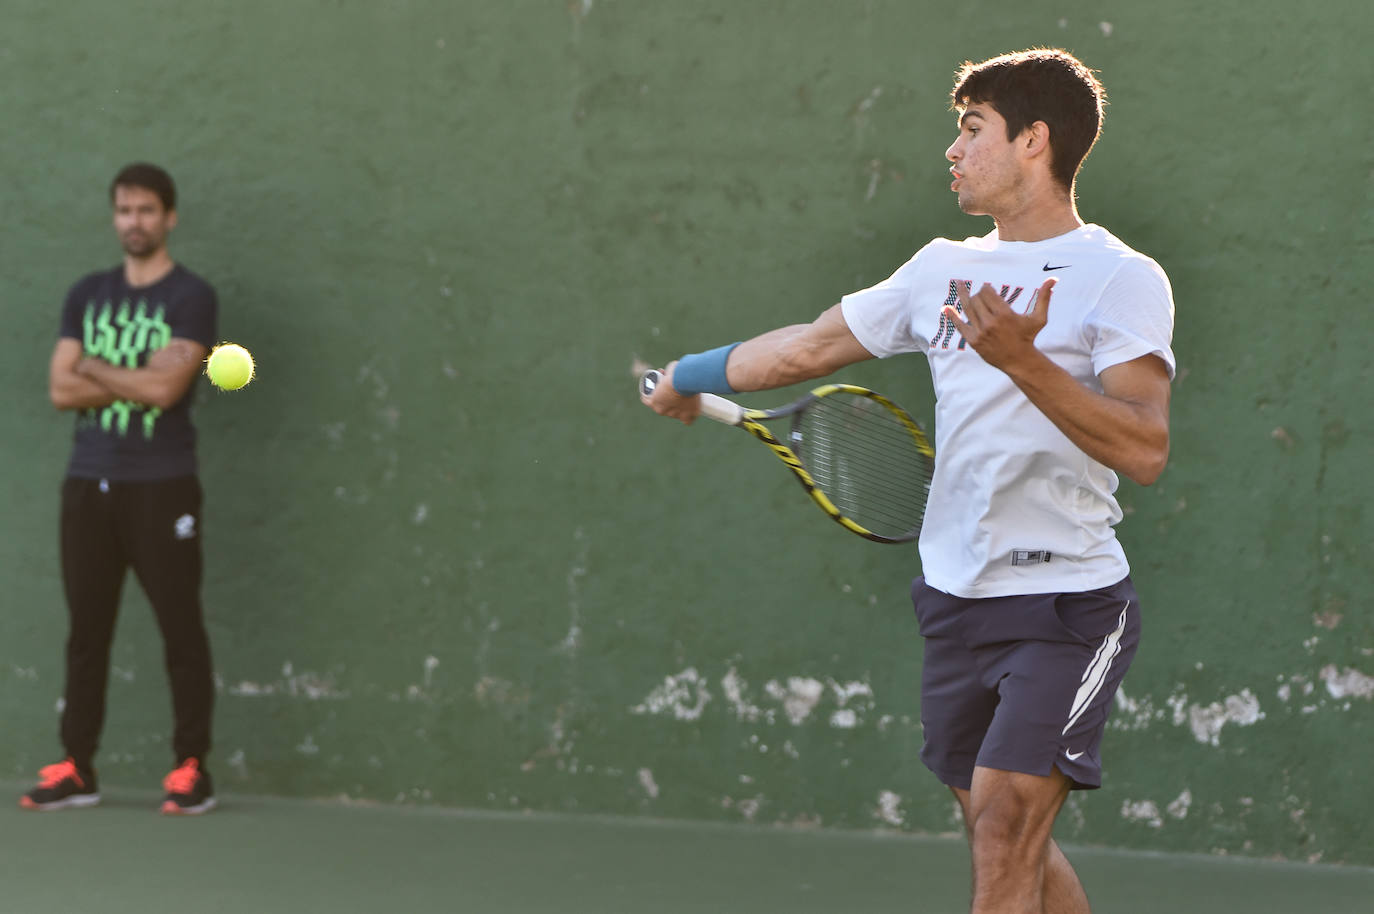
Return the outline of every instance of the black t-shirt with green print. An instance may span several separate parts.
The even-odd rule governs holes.
[[[126,282],[123,266],[84,277],[68,293],[63,312],[60,336],[82,341],[85,356],[98,357],[120,367],[138,368],[146,364],[149,354],[166,346],[172,338],[186,338],[213,347],[216,337],[217,301],[213,288],[200,277],[178,264],[163,278],[150,286],[132,287]],[[79,411],[68,475],[80,478],[142,481],[172,478],[196,473],[195,431],[190,418],[193,384],[178,403],[166,410],[122,400],[105,407]]]

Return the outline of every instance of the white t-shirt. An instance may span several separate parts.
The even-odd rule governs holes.
[[[1089,590],[1114,584],[1130,570],[1112,528],[1123,516],[1114,496],[1119,477],[1073,444],[1019,389],[1005,373],[983,361],[941,313],[946,304],[959,307],[954,283],[992,284],[1017,312],[1026,313],[1037,290],[1047,277],[1057,277],[1045,327],[1036,338],[1036,347],[1081,383],[1101,393],[1100,373],[1108,367],[1151,354],[1165,361],[1172,379],[1176,364],[1171,349],[1174,309],[1170,284],[1161,268],[1100,227],[1092,224],[1040,242],[1001,242],[995,233],[959,242],[936,238],[884,282],[842,298],[843,317],[860,343],[877,357],[920,351],[928,356],[936,398],[936,467],[919,547],[925,580],[936,589],[967,598]]]

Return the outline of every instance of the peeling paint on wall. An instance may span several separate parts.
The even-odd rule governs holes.
[[[570,655],[575,655],[580,645],[582,632],[581,619],[581,579],[587,575],[588,558],[590,545],[586,539],[583,527],[579,526],[574,530],[573,539],[578,543],[577,556],[569,569],[566,578],[569,620],[568,629],[558,649]]]
[[[1325,684],[1327,691],[1333,698],[1340,699],[1348,697],[1367,699],[1374,699],[1374,678],[1349,667],[1339,672],[1334,665],[1328,665],[1320,670],[1319,677]]]
[[[902,827],[905,823],[905,817],[901,810],[902,797],[891,790],[881,790],[878,796],[876,808],[872,817],[894,827]]]
[[[828,684],[839,706],[830,716],[830,726],[839,729],[853,729],[862,722],[861,711],[870,710],[873,706],[873,693],[871,688],[866,682],[858,681],[839,683],[831,679]]]
[[[302,698],[312,701],[345,699],[349,697],[349,692],[338,687],[332,674],[321,674],[311,671],[303,671],[298,674],[293,672],[293,666],[289,661],[284,664],[281,678],[272,682],[262,683],[244,680],[227,688],[229,694],[236,697],[254,698],[272,696],[283,696],[291,698]]]
[[[1193,801],[1192,793],[1189,789],[1184,789],[1177,798],[1168,804],[1165,811],[1173,818],[1181,820],[1185,819]]]
[[[659,795],[659,788],[650,769],[646,768],[640,768],[637,773],[638,779],[640,784],[650,799],[657,799]]]
[[[1119,690],[1115,699],[1115,711],[1109,724],[1111,729],[1136,731],[1146,729],[1156,722],[1168,722],[1176,726],[1187,726],[1196,741],[1214,746],[1220,746],[1221,731],[1226,725],[1251,726],[1266,718],[1258,699],[1249,688],[1242,688],[1239,692],[1219,701],[1204,705],[1189,702],[1186,692],[1170,695],[1164,699],[1165,708],[1157,707],[1151,696],[1131,697],[1123,690]]]
[[[676,674],[670,675],[639,704],[631,708],[631,713],[642,715],[660,715],[670,712],[677,720],[696,720],[700,718],[711,698],[704,679],[694,667],[689,667]]]
[[[1123,801],[1121,809],[1121,816],[1130,821],[1140,822],[1152,828],[1160,828],[1163,824],[1163,820],[1157,805],[1152,801],[1148,800],[1134,801],[1128,799]]]
[[[863,680],[838,681],[834,679],[820,680],[805,675],[771,679],[763,685],[763,695],[756,698],[751,695],[749,684],[732,665],[720,679],[720,689],[730,713],[738,721],[774,725],[780,711],[791,726],[801,726],[813,718],[820,706],[834,704],[825,718],[834,729],[853,729],[864,725],[875,707],[873,688]],[[701,718],[713,696],[706,678],[694,667],[688,667],[678,673],[670,675],[630,711],[642,715],[670,715],[679,720],[696,720]],[[879,717],[879,726],[885,729],[895,720],[890,714]],[[762,700],[772,701],[774,707],[763,706]]]
[[[482,706],[525,705],[530,700],[529,690],[508,680],[484,675],[473,685],[473,696]]]
[[[1203,706],[1195,704],[1185,707],[1186,696],[1171,698],[1170,703],[1174,711],[1174,721],[1176,725],[1186,721],[1196,741],[1216,746],[1220,745],[1220,734],[1223,727],[1229,723],[1241,726],[1250,726],[1265,718],[1264,712],[1260,708],[1258,700],[1249,689],[1245,687],[1240,693],[1228,696],[1222,701]]]
[[[732,666],[721,680],[721,688],[737,720],[748,722],[756,722],[765,717],[768,724],[773,722],[771,712],[766,714],[763,710],[744,697],[749,685],[738,673],[736,668]]]
[[[765,690],[769,696],[782,702],[784,712],[793,725],[800,725],[811,713],[820,700],[823,693],[823,685],[817,680],[807,677],[789,677],[785,688],[776,680],[770,680],[765,686]]]

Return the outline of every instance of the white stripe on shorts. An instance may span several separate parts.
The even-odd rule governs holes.
[[[1114,660],[1120,651],[1119,641],[1124,631],[1130,601],[1128,600],[1122,610],[1117,628],[1104,638],[1084,673],[1072,707],[1069,720],[1060,735],[1067,734],[1101,689]]]

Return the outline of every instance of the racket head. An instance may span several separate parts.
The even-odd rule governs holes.
[[[856,534],[880,543],[906,543],[919,538],[934,469],[935,452],[918,422],[897,404],[874,391],[848,384],[833,384],[814,389],[808,397],[774,413],[791,415],[791,429],[787,444],[809,478],[812,497],[831,517]]]

